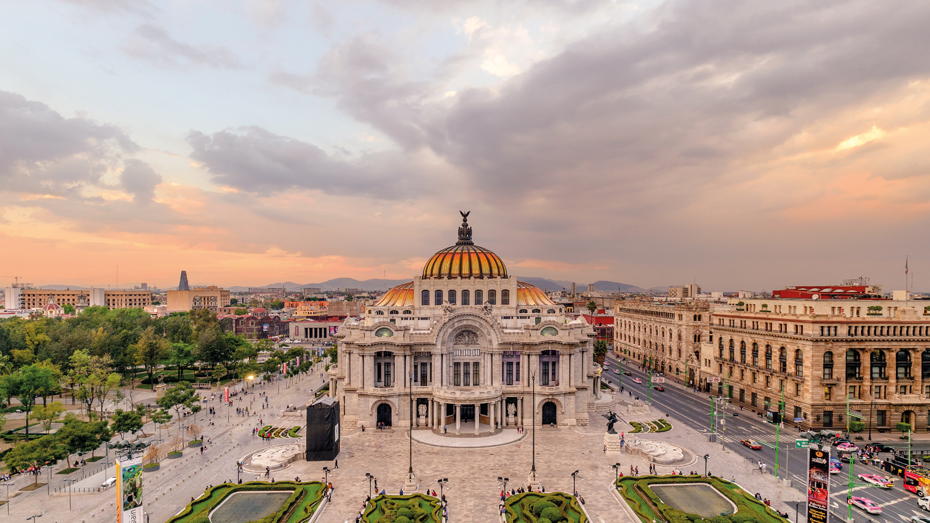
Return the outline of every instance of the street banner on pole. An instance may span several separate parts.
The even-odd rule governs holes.
[[[117,505],[117,523],[143,523],[142,474],[141,457],[130,460],[117,460],[115,466]]]
[[[229,388],[227,387],[225,387],[224,392],[224,399],[227,404],[230,400],[229,395]]]
[[[822,447],[818,445],[810,445],[808,449],[808,506],[807,519],[808,523],[829,523],[829,489],[830,485],[829,476],[829,468],[830,454],[829,447]]]

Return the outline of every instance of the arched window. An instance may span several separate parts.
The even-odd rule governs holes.
[[[496,305],[496,290],[489,290],[488,293],[488,299],[487,303],[491,304],[492,305]]]
[[[455,290],[449,290],[447,294],[449,304],[456,304],[456,298],[457,298]]]
[[[746,356],[747,358],[746,346],[745,341],[741,341],[740,346],[740,363],[742,364],[746,364]]]
[[[376,313],[376,315],[384,315],[384,311],[382,310],[377,310]]]
[[[901,350],[896,353],[896,378],[900,380],[903,379],[911,379],[911,356],[909,350]]]
[[[429,304],[429,291],[427,290],[422,290],[421,295],[421,305],[424,306],[428,306]]]
[[[719,355],[718,359],[723,360],[724,358],[724,341],[722,337],[720,337],[719,339],[718,337],[719,344],[718,342],[719,351]]]
[[[758,345],[757,343],[753,343],[752,348],[752,364],[755,368],[759,366],[759,352]]]
[[[483,303],[483,291],[481,290],[476,290],[475,293],[475,305],[482,305]]]
[[[772,369],[772,349],[770,345],[766,345],[765,352],[765,369],[771,371]]]
[[[508,289],[505,289],[501,291],[501,305],[509,305],[510,299],[510,294]]]
[[[886,379],[886,359],[884,351],[880,350],[875,350],[870,354],[871,372],[871,379]]]
[[[925,380],[930,378],[930,349],[926,349],[928,350],[923,351],[921,355],[922,378]]]
[[[779,352],[779,372],[783,373],[787,373],[787,352],[785,347],[780,347]]]
[[[846,353],[846,379],[861,379],[861,357],[858,350],[854,349],[849,349]]]
[[[729,341],[729,361],[731,362],[735,362],[735,347],[734,342],[731,338]]]
[[[461,303],[463,306],[466,305],[470,305],[470,294],[469,290],[462,290],[461,297]]]
[[[803,375],[803,355],[801,349],[796,349],[794,361],[795,361],[795,376],[802,377]]]
[[[823,380],[829,380],[833,379],[833,353],[830,351],[826,351],[823,356]]]

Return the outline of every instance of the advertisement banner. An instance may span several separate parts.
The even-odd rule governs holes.
[[[829,474],[830,448],[811,444],[808,450],[808,506],[807,519],[809,523],[829,523],[829,492],[830,482]]]
[[[117,499],[117,515],[116,522],[121,523],[142,523],[143,519],[142,476],[142,458],[138,458],[130,460],[117,460],[115,466],[116,489]]]
[[[226,387],[224,389],[224,399],[226,403],[229,403],[230,400],[229,395],[229,389],[230,388]]]

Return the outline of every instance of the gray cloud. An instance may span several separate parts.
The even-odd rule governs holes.
[[[131,57],[148,61],[163,67],[186,67],[193,66],[208,67],[218,69],[237,69],[245,67],[230,50],[221,46],[203,46],[199,47],[178,41],[162,28],[151,24],[143,24],[134,31],[129,41],[123,46],[123,50]]]
[[[120,184],[125,191],[133,195],[133,201],[141,205],[147,205],[153,201],[155,195],[154,188],[162,182],[162,177],[149,165],[139,160],[130,159],[125,162],[125,167],[120,175]]]
[[[415,160],[396,152],[370,153],[351,163],[331,156],[315,145],[288,137],[277,135],[257,126],[251,126],[217,132],[209,136],[196,130],[188,134],[188,141],[193,149],[191,157],[204,165],[210,172],[215,183],[257,194],[274,194],[296,188],[318,190],[331,194],[346,195],[361,194],[380,199],[401,199],[413,197],[410,190],[415,188],[425,194],[429,193],[432,184],[418,173]]]
[[[118,165],[123,154],[137,152],[139,148],[127,135],[114,126],[98,124],[85,118],[66,118],[40,102],[29,101],[17,94],[0,91],[0,172],[1,190],[9,192],[30,192],[60,195],[71,194],[85,185],[97,184],[108,168]]]

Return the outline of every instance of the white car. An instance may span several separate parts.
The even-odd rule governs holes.
[[[101,484],[101,488],[105,489],[111,486],[116,483],[116,478],[114,477],[109,477]]]
[[[926,511],[930,511],[930,497],[920,497],[922,498],[918,498],[918,506],[922,509]]]

